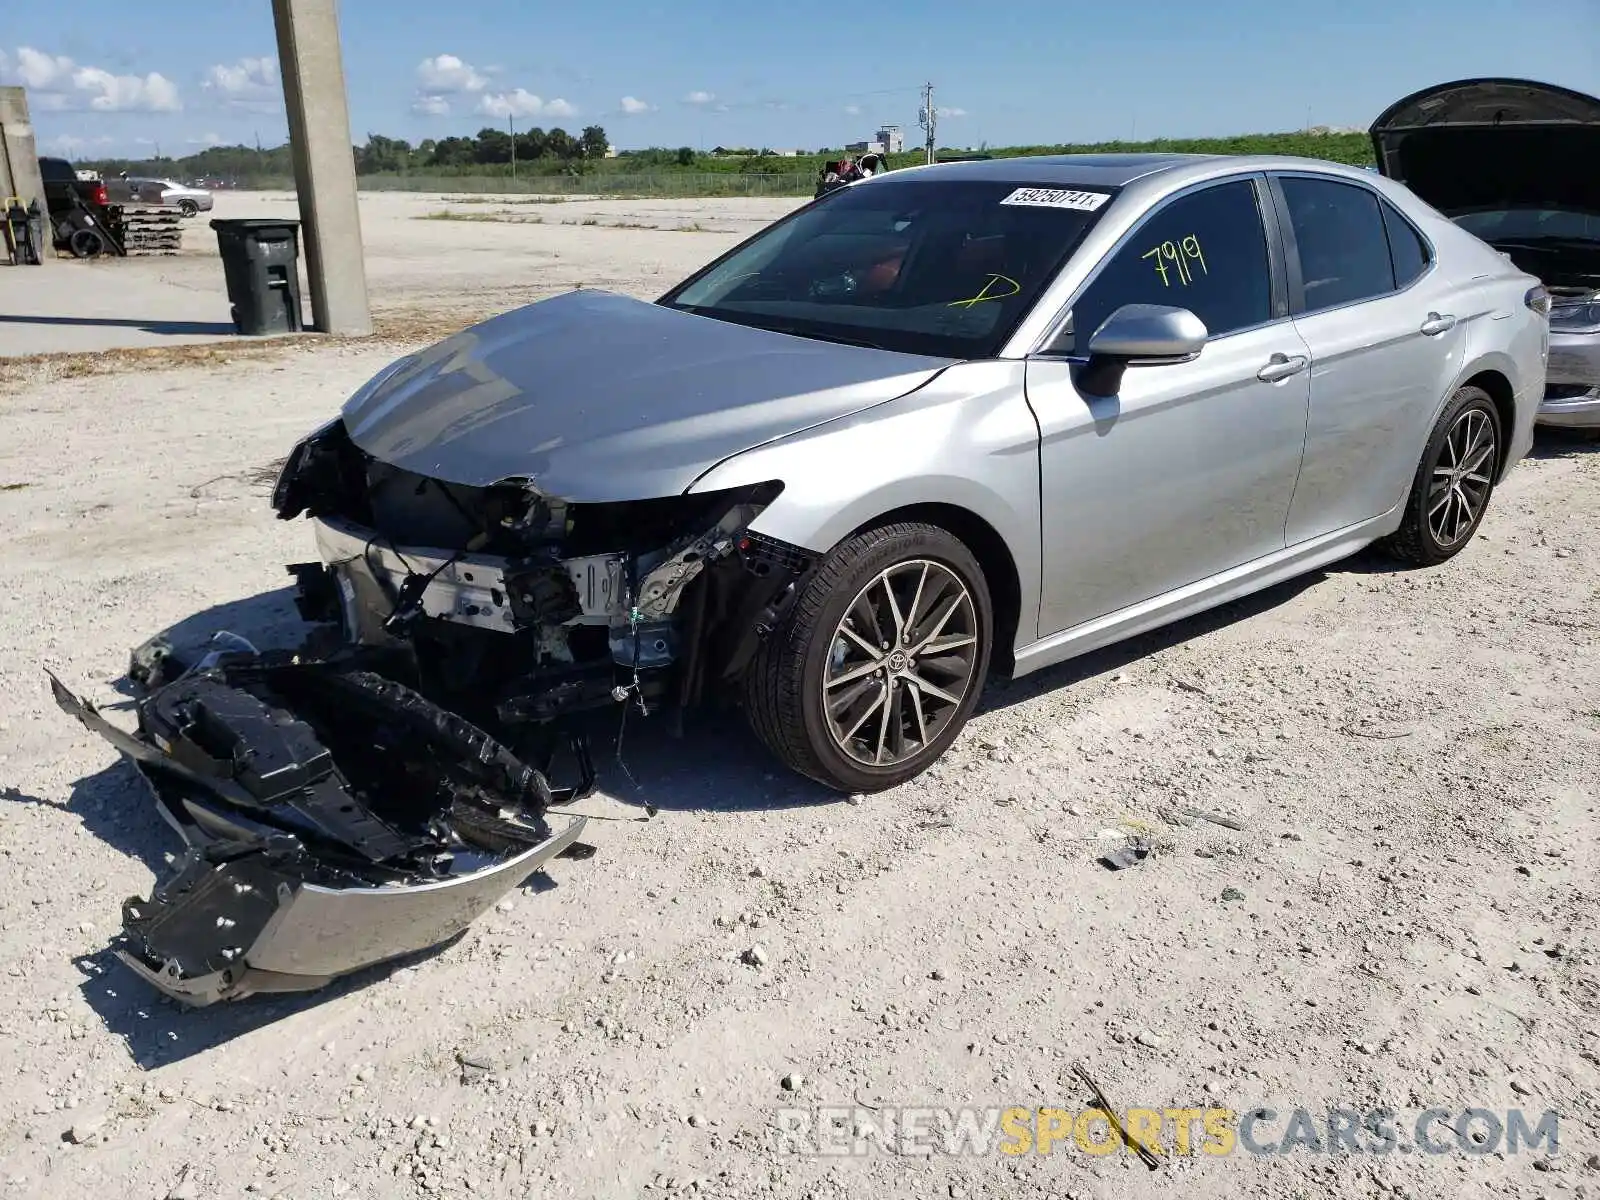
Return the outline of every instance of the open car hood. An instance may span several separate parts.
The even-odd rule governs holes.
[[[1380,172],[1403,183],[1425,201],[1451,218],[1474,211],[1525,208],[1548,208],[1600,213],[1600,99],[1558,86],[1518,79],[1482,78],[1443,83],[1417,92],[1394,103],[1371,125],[1370,132]]]
[[[722,459],[769,441],[904,395],[931,379],[949,361],[799,337],[713,319],[610,293],[580,289],[497,316],[390,366],[349,400],[342,415],[352,441],[373,457],[416,474],[466,486],[484,487],[511,478],[525,479],[543,493],[573,502],[606,502],[678,495]]]

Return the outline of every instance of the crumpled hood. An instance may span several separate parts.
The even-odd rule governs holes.
[[[524,307],[481,323],[389,367],[347,401],[342,415],[352,439],[365,452],[407,471],[467,486],[485,486],[510,478],[525,478],[544,493],[576,502],[601,502],[678,495],[713,464],[754,446],[904,395],[930,379],[950,361],[825,342],[728,323],[609,293],[578,290]]]

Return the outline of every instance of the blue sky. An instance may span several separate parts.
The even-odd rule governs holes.
[[[743,145],[814,148],[864,138],[880,123],[898,123],[915,141],[919,85],[934,82],[941,145],[1011,144],[1268,131],[1315,125],[1364,127],[1389,101],[1426,84],[1478,74],[1525,76],[1600,93],[1600,0],[1574,0],[1533,12],[1508,0],[1344,0],[1339,7],[1263,0],[1170,4],[878,0],[874,3],[735,4],[727,0],[612,0],[604,4],[533,5],[502,0],[344,0],[340,11],[354,140],[377,132],[411,139],[472,133],[486,124],[577,128],[598,122],[618,147]],[[125,0],[75,0],[66,8],[37,3],[12,5],[0,27],[0,82],[28,84],[35,126],[47,150],[84,156],[183,154],[212,141],[278,144],[285,136],[269,0],[202,0],[164,17]]]

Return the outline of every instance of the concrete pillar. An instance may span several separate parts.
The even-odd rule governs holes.
[[[369,335],[372,325],[365,275],[355,173],[335,0],[272,0],[276,29],[315,329],[327,334]]]
[[[52,229],[39,167],[36,142],[30,120],[25,90],[20,87],[0,87],[0,205],[8,197],[19,196],[25,205],[36,198],[41,213],[45,214],[43,234],[45,243],[40,249],[41,262],[48,263],[55,257],[51,252]],[[0,252],[3,252],[3,240],[0,240]]]

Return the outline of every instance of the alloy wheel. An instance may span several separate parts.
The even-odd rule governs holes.
[[[1468,408],[1458,417],[1449,430],[1433,470],[1428,492],[1427,517],[1430,533],[1441,547],[1450,547],[1468,536],[1475,527],[1489,495],[1496,458],[1496,435],[1488,414],[1478,408]]]
[[[933,744],[960,709],[974,682],[979,652],[977,611],[968,588],[954,571],[935,560],[915,559],[896,564],[879,573],[862,588],[846,610],[833,636],[822,684],[822,701],[830,734],[839,749],[859,763],[880,768],[903,763]]]

